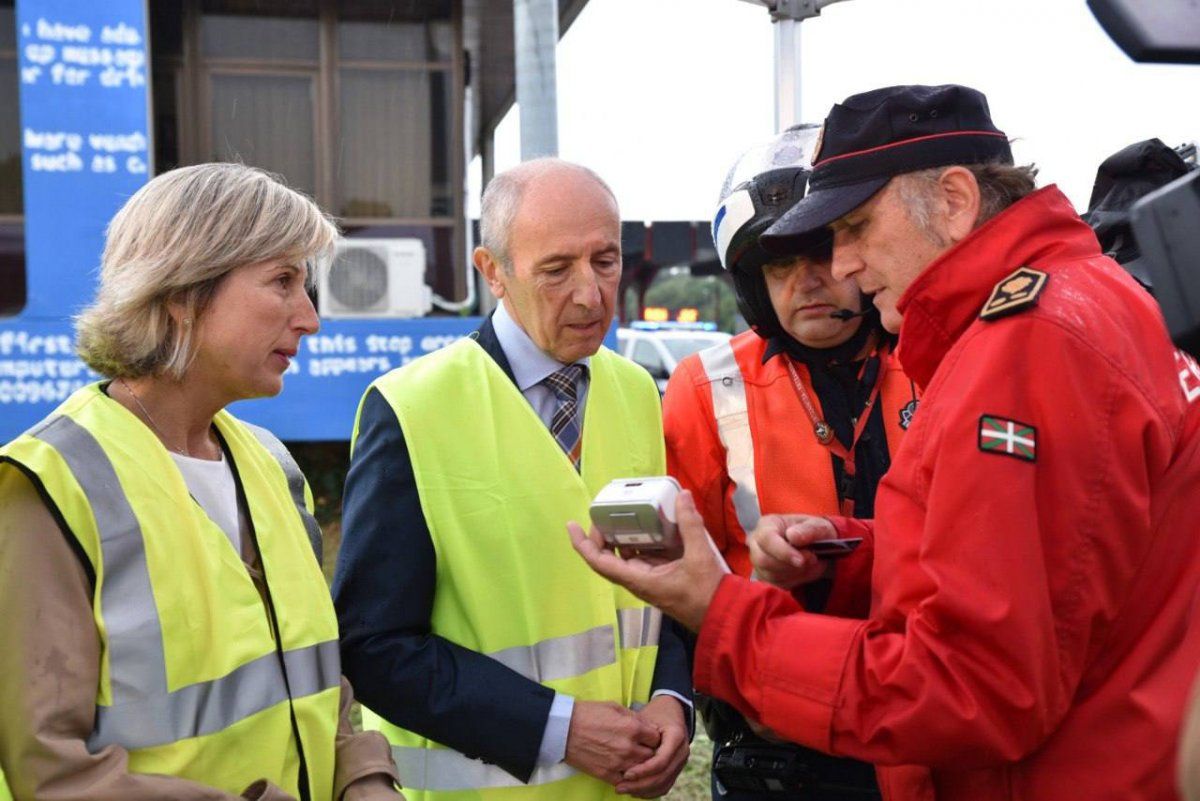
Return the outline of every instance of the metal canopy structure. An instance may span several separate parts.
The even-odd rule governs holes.
[[[775,33],[775,126],[778,133],[792,125],[802,122],[800,87],[801,45],[799,24],[805,20],[818,17],[824,7],[844,0],[742,0],[763,7],[770,13]]]
[[[492,140],[496,126],[513,105],[515,97],[514,0],[462,0],[463,45],[469,55],[467,113],[467,158],[483,155],[485,181],[492,173]],[[560,38],[567,31],[587,4],[587,0],[558,0]]]

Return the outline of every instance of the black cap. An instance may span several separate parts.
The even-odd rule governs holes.
[[[859,207],[897,175],[946,165],[994,162],[1011,164],[1013,160],[1007,136],[993,125],[985,96],[977,90],[957,85],[934,86],[894,86],[855,95],[834,106],[827,118],[813,156],[814,165],[807,196],[795,205],[764,233],[760,243],[769,250],[786,249],[791,242],[835,221]]]

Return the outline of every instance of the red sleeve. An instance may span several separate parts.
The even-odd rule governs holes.
[[[1060,722],[1078,689],[1086,657],[1107,632],[1149,544],[1149,478],[1170,461],[1171,436],[1150,402],[1092,345],[1053,322],[1031,317],[973,329],[940,367],[918,419],[921,440],[881,483],[875,526],[875,611],[866,623],[803,613],[786,593],[726,578],[714,598],[698,641],[695,672],[698,690],[729,700],[790,740],[879,764],[917,764],[965,768],[1013,761],[1035,750]],[[1033,461],[979,448],[982,415],[1019,421],[1037,429]]]
[[[834,567],[832,589],[822,612],[828,615],[865,619],[870,611],[871,584],[874,550],[873,520],[830,516],[826,518],[834,525],[838,538],[862,538],[863,542],[851,555],[837,561]]]
[[[706,528],[733,571],[741,575],[748,575],[750,571],[748,556],[744,547],[745,535],[728,508],[729,480],[726,471],[726,455],[716,428],[709,385],[698,356],[692,354],[680,362],[670,379],[663,399],[664,431],[668,474],[676,478],[684,489],[691,491]]]
[[[830,726],[843,667],[867,622],[805,612],[788,592],[769,585],[735,576],[725,576],[713,598],[700,631],[695,654],[694,677],[697,691],[729,702],[745,715],[758,720],[789,740],[828,751]]]

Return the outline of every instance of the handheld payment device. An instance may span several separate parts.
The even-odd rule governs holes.
[[[632,548],[641,551],[656,551],[667,552],[678,550],[680,544],[675,517],[675,505],[680,486],[674,478],[667,476],[619,479],[611,482],[600,491],[590,506],[590,518],[610,547]]]

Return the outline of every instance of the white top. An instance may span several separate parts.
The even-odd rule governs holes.
[[[224,531],[237,553],[241,555],[241,540],[236,486],[232,470],[225,455],[218,461],[202,459],[170,453],[182,474],[190,494],[214,523]]]

